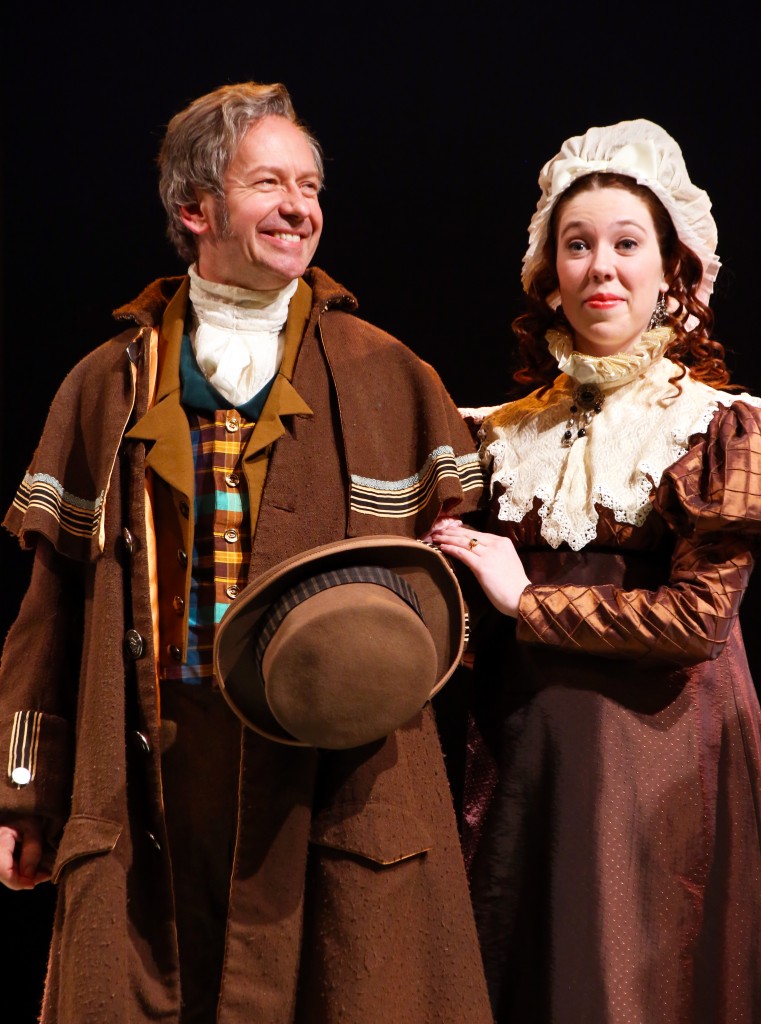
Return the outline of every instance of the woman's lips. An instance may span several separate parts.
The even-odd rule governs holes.
[[[585,304],[590,307],[596,309],[608,309],[612,308],[620,302],[623,301],[621,297],[610,294],[596,294],[585,300]]]

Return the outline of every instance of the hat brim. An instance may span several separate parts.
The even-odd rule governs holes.
[[[418,541],[396,536],[373,536],[339,541],[308,550],[278,564],[247,585],[223,616],[216,633],[213,652],[214,669],[221,692],[235,713],[249,728],[274,741],[299,746],[310,746],[283,728],[269,708],[260,666],[255,653],[253,640],[262,617],[282,594],[306,578],[332,570],[361,564],[382,566],[396,572],[410,584],[417,594],[424,620],[435,646],[437,661],[436,682],[429,695],[429,699],[447,682],[462,657],[465,631],[465,610],[458,582],[448,562],[438,550]]]

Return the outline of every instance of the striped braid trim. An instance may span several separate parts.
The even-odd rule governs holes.
[[[381,517],[401,518],[414,515],[429,503],[437,487],[442,480],[449,478],[458,480],[463,492],[483,488],[483,472],[477,452],[456,456],[451,446],[441,446],[431,453],[420,470],[411,476],[401,480],[387,481],[352,475],[351,480],[350,509],[355,512]]]
[[[35,778],[41,726],[43,713],[31,711],[19,711],[14,714],[8,764],[8,777],[17,785],[26,785]]]
[[[81,498],[66,491],[57,479],[47,474],[38,473],[33,475],[26,474],[15,496],[12,504],[25,516],[31,509],[38,509],[50,515],[67,533],[79,538],[88,538],[98,534],[104,497],[104,492],[94,501]]]

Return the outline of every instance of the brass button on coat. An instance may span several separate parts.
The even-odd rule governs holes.
[[[125,551],[128,555],[132,555],[134,548],[134,538],[129,528],[125,526],[122,530],[122,539]]]
[[[135,661],[142,657],[145,649],[144,639],[136,629],[129,629],[125,635],[125,645],[128,653]]]
[[[180,547],[177,552],[177,559],[181,566],[186,567],[188,563],[188,558],[187,554],[185,550]]]
[[[189,506],[188,502],[183,500],[179,505],[179,509],[181,514],[185,519],[189,518]]]
[[[181,661],[182,655],[180,648],[177,645],[171,644],[167,646],[167,651],[169,655],[173,660],[178,662]]]
[[[183,598],[179,595],[175,595],[173,599],[173,607],[176,613],[180,615],[183,614],[185,606],[185,602]]]

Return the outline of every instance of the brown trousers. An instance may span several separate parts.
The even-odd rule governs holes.
[[[241,724],[217,689],[170,681],[162,684],[162,730],[166,740],[162,757],[162,779],[173,876],[182,998],[182,1024],[214,1024],[223,968],[227,913],[237,825]]]

